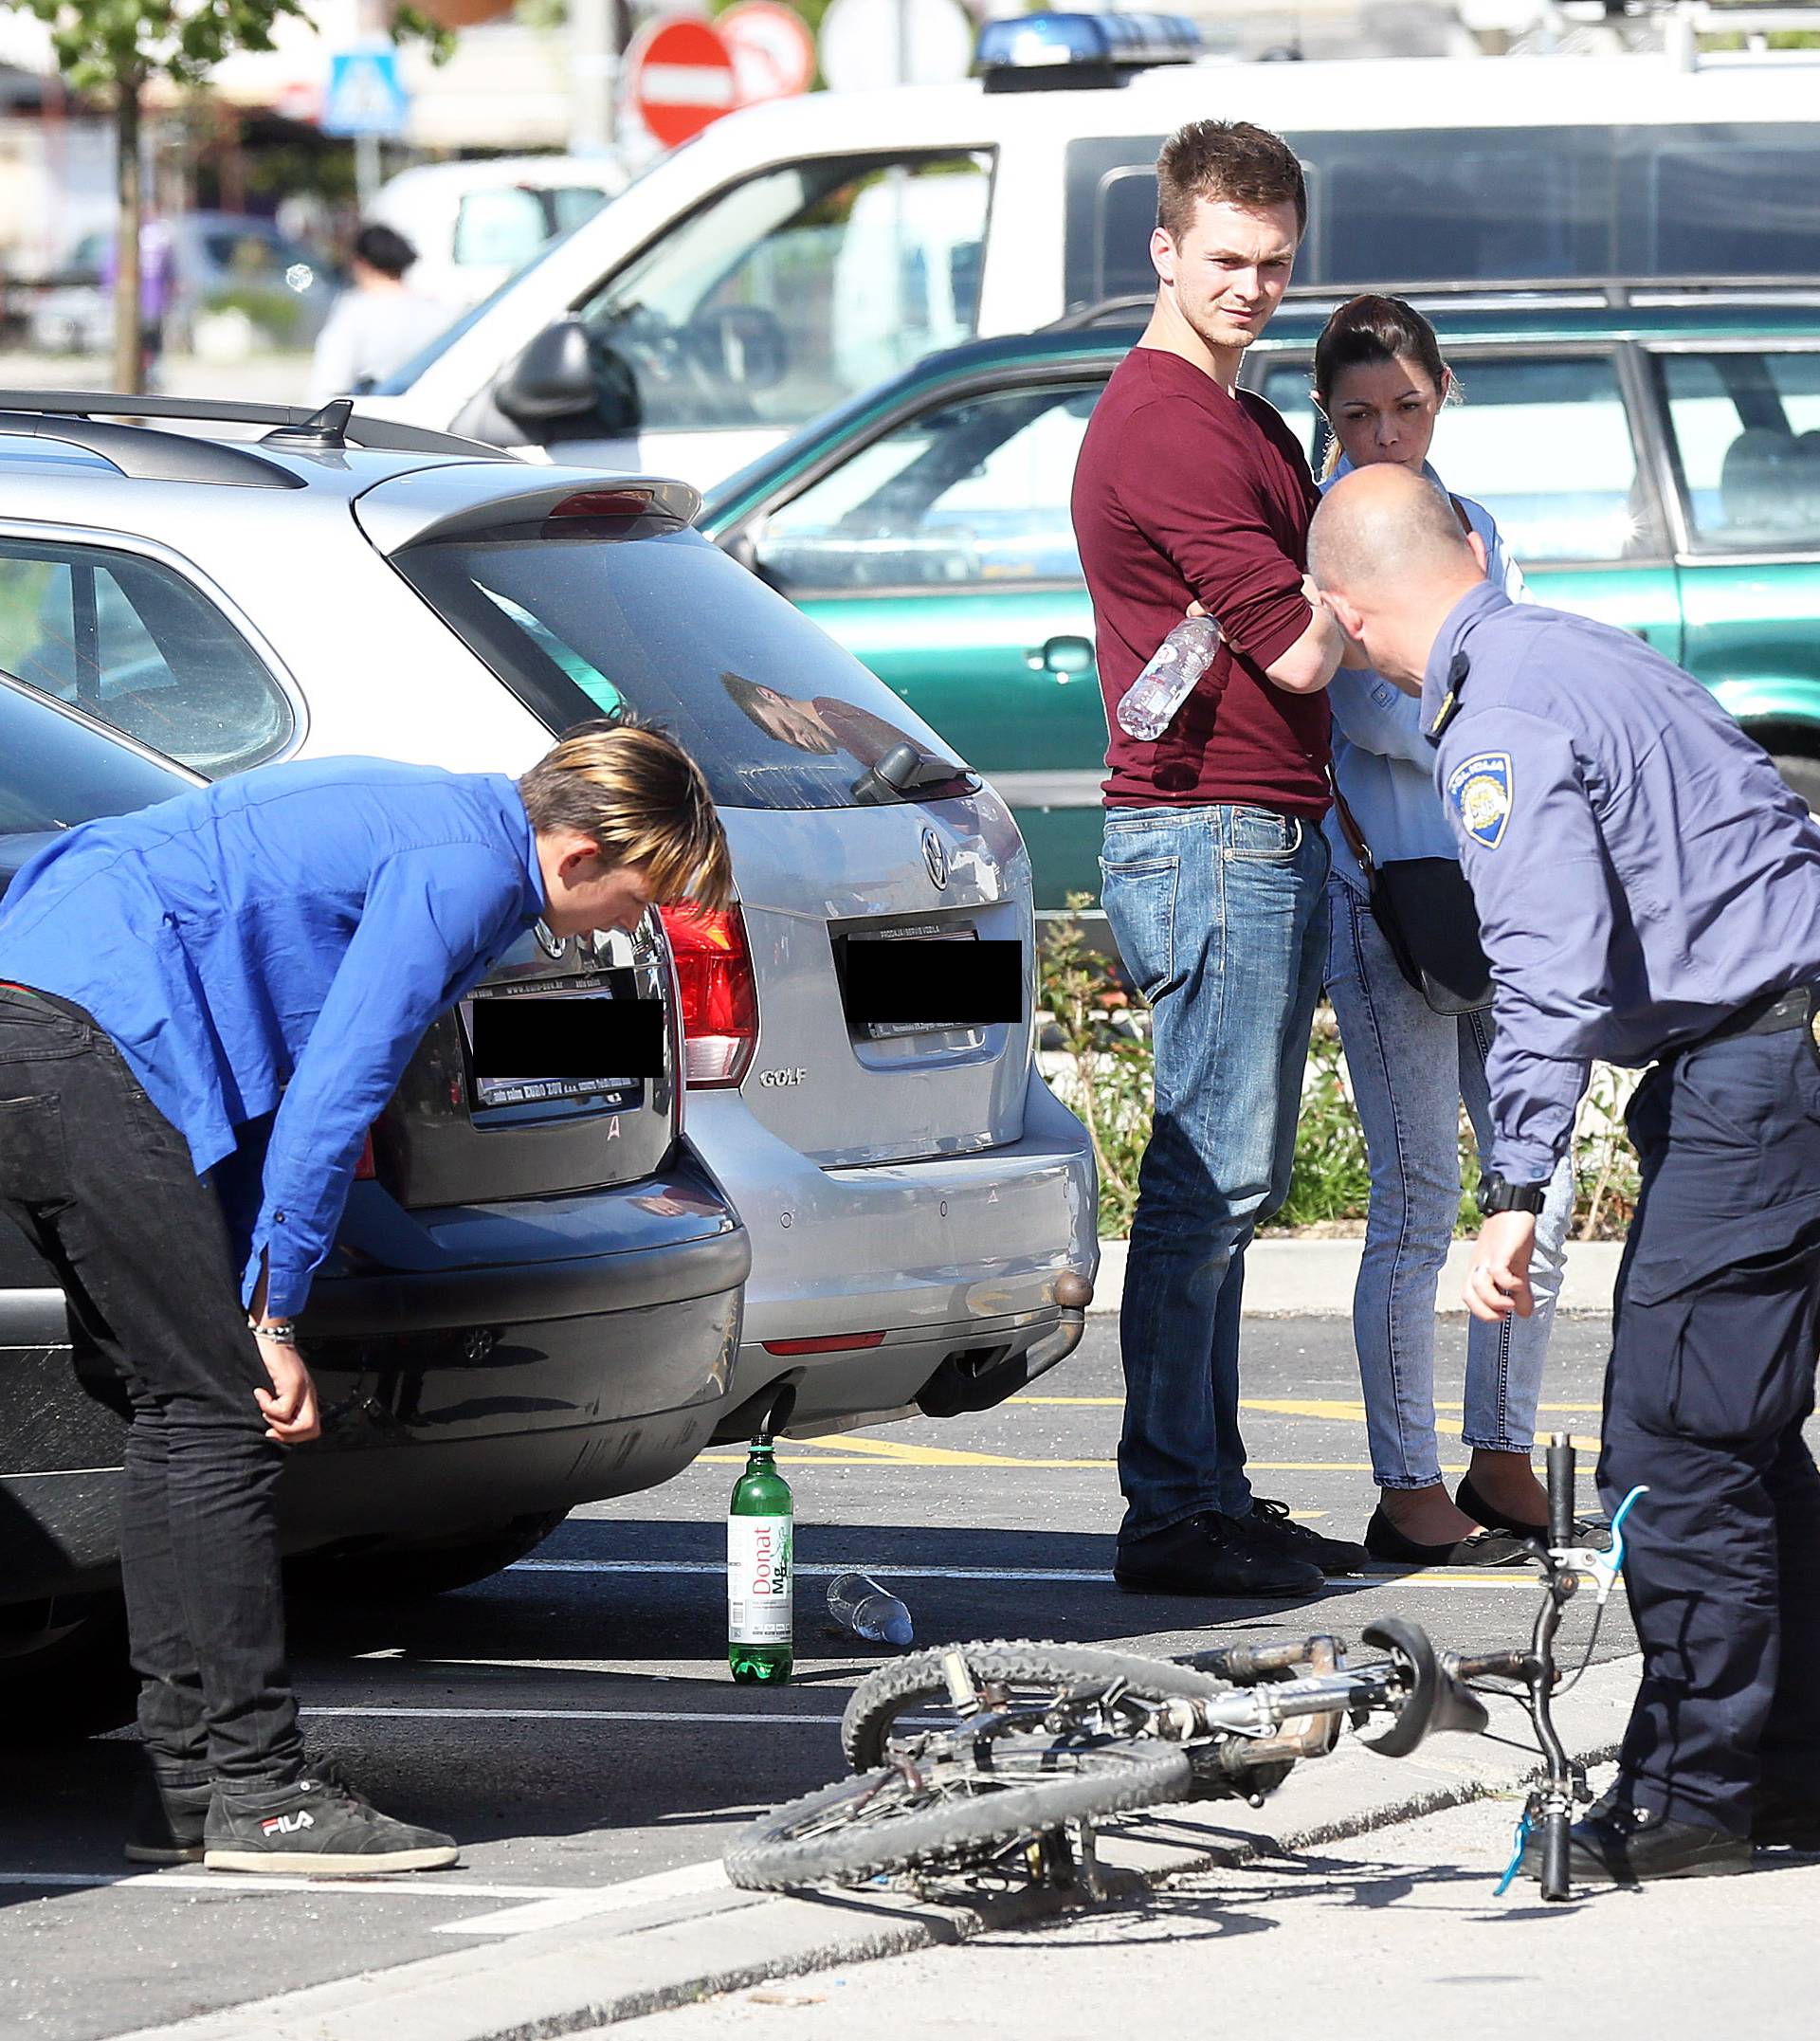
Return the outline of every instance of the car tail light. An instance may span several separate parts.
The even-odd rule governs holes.
[[[737,907],[713,911],[687,905],[666,905],[660,910],[673,954],[681,998],[686,1082],[693,1086],[707,1088],[737,1086],[751,1065],[757,1040],[757,997],[742,915]]]
[[[774,1356],[785,1357],[871,1349],[882,1344],[885,1334],[882,1330],[874,1332],[761,1341],[764,1350]]]
[[[376,1180],[377,1174],[373,1133],[368,1131],[354,1172],[355,1180]]]

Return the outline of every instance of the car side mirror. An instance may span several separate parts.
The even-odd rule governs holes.
[[[594,410],[600,391],[586,332],[579,319],[568,317],[552,324],[535,337],[501,374],[493,395],[498,409],[519,426],[533,427]]]

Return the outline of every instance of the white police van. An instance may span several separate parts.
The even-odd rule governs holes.
[[[1648,56],[1262,64],[1203,59],[1193,25],[1167,17],[1049,13],[990,22],[981,31],[975,79],[955,86],[804,97],[737,112],[667,157],[518,275],[387,383],[361,409],[529,452],[718,481],[818,413],[939,346],[1040,326],[1107,298],[1155,288],[1146,249],[1155,211],[1154,160],[1163,136],[1193,117],[1249,118],[1289,136],[1307,164],[1312,210],[1298,282],[1327,282],[1820,275],[1820,210],[1811,205],[1811,167],[1820,154],[1820,64],[1791,56],[1717,63],[1690,72]]]

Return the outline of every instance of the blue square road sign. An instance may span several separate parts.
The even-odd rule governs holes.
[[[329,81],[319,123],[323,134],[345,137],[367,136],[394,138],[404,132],[411,100],[399,75],[397,49],[388,45],[337,52],[331,57]]]

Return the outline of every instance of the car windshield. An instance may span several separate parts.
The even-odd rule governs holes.
[[[172,768],[146,757],[14,684],[0,683],[0,878],[8,876],[36,845],[22,846],[18,839],[53,834],[97,817],[137,810],[185,792],[188,782]]]
[[[591,719],[634,715],[671,731],[701,766],[719,804],[744,809],[828,809],[858,805],[870,767],[906,742],[928,763],[917,773],[919,798],[940,798],[969,791],[949,749],[880,681],[781,597],[692,530],[628,539],[597,527],[555,538],[467,539],[426,544],[397,556],[396,566],[546,726],[555,733]]]

